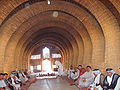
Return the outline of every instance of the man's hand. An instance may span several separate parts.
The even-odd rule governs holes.
[[[1,86],[0,89],[0,90],[4,90]]]
[[[89,86],[88,89],[91,89],[92,87],[93,86]]]
[[[77,84],[79,84],[79,80],[82,78],[79,77],[77,81]]]
[[[86,82],[86,80],[83,80],[83,82]]]
[[[77,84],[79,84],[79,78],[77,81]]]
[[[6,85],[5,89],[6,90],[6,89],[9,90],[11,89],[7,86]]]

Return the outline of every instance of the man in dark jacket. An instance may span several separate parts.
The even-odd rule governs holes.
[[[112,68],[108,68],[106,69],[107,75],[104,80],[103,86],[104,90],[120,90],[120,76],[114,72]]]
[[[15,86],[8,80],[8,74],[6,73],[4,73],[4,81],[6,84],[10,89],[11,90],[15,90]]]

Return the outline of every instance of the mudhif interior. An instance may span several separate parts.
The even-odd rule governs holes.
[[[120,90],[120,28],[120,0],[0,0],[0,90],[104,90]]]

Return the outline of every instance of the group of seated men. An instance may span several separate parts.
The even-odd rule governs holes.
[[[73,68],[73,67],[72,65],[68,71],[68,78],[70,78],[74,80],[74,84],[70,84],[73,85],[77,85],[80,89],[91,90],[120,90],[120,76],[114,72],[115,71],[111,68],[107,68],[106,70],[107,74],[106,76],[101,73],[99,69],[94,69],[93,72],[91,66],[87,66],[85,70],[82,66],[83,65],[79,65],[78,67]],[[120,69],[119,70],[120,72]]]
[[[27,89],[32,82],[33,84],[36,80],[36,78],[31,78],[27,72],[27,70],[25,70],[21,69],[23,70],[17,70],[11,72],[13,73],[11,73],[9,78],[7,73],[0,73],[0,90],[27,90]]]

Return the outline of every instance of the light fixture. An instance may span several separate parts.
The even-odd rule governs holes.
[[[29,8],[30,3],[29,5],[29,3],[25,3],[25,7],[28,8]]]
[[[54,18],[58,17],[58,12],[56,11],[53,12],[53,17],[56,17]]]
[[[50,0],[47,0],[48,5],[50,5],[51,1],[50,3]]]

